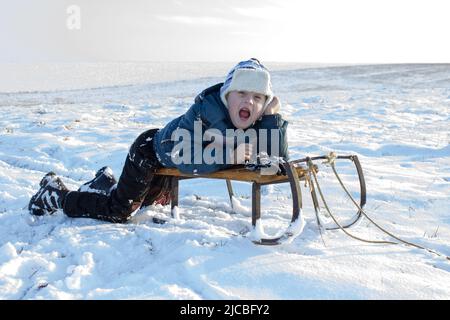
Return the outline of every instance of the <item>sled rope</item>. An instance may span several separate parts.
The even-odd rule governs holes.
[[[315,210],[316,220],[318,227],[319,233],[322,241],[325,247],[326,247],[325,241],[324,241],[322,229],[323,227],[320,221],[319,215],[320,211],[320,210],[319,206],[317,202],[317,198],[314,187],[311,177],[311,172],[309,169],[308,172],[305,176],[305,189],[308,185],[309,186],[311,195],[312,196],[314,209]]]
[[[378,224],[372,219],[368,215],[355,200],[348,190],[345,186],[337,171],[335,167],[336,154],[332,151],[326,158],[325,163],[330,165],[334,174],[345,192],[362,215],[368,219],[371,223],[381,231],[389,236],[394,239],[400,242],[382,241],[376,241],[364,240],[357,237],[351,235],[345,230],[341,226],[330,212],[320,188],[314,168],[312,166],[312,162],[309,158],[308,165],[313,175],[316,184],[320,194],[322,200],[328,212],[334,221],[339,227],[343,231],[348,235],[356,239],[361,241],[375,243],[398,244],[403,243],[403,244],[427,251],[441,257],[445,257],[449,261],[450,257],[447,256],[436,251],[408,241],[402,239],[390,232],[385,229]]]
[[[322,201],[328,213],[339,228],[341,230],[347,235],[352,238],[360,241],[368,243],[385,244],[396,244],[395,242],[379,240],[369,240],[361,238],[352,234],[346,230],[345,229],[339,222],[335,217],[329,208],[318,182],[317,176],[312,163],[311,159],[308,159],[308,164],[310,171],[312,174],[316,185],[320,195]]]

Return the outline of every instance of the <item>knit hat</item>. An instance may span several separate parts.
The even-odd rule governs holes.
[[[264,111],[273,98],[273,94],[269,71],[255,58],[251,58],[250,60],[239,62],[228,74],[225,81],[220,90],[220,96],[223,103],[228,109],[228,104],[226,100],[226,95],[231,91],[249,91],[266,95],[266,101],[263,109]]]

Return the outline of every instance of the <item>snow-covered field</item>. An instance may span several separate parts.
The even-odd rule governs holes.
[[[326,231],[321,238],[307,190],[303,189],[306,226],[302,234],[290,244],[272,247],[256,246],[249,241],[251,194],[250,184],[234,183],[241,207],[234,213],[229,205],[225,182],[199,179],[182,181],[180,187],[180,218],[163,225],[152,224],[152,216],[169,216],[170,208],[158,206],[140,209],[127,224],[113,224],[87,219],[69,219],[61,211],[51,216],[31,217],[26,209],[29,199],[36,191],[41,177],[50,170],[57,172],[72,190],[93,177],[96,170],[108,164],[118,177],[129,146],[140,132],[153,127],[160,127],[185,111],[203,88],[221,81],[232,64],[205,65],[193,62],[187,66],[174,65],[163,68],[143,64],[84,66],[40,65],[36,66],[4,65],[0,69],[0,299],[450,299],[450,261],[422,250],[400,245],[367,244],[353,240],[340,231]],[[450,255],[450,65],[305,66],[273,68],[273,85],[283,104],[282,113],[289,121],[289,138],[291,159],[325,154],[332,150],[340,154],[358,154],[363,167],[368,189],[367,212],[386,229],[405,239]],[[291,212],[290,186],[283,184],[263,188],[263,215],[265,231],[271,235],[287,225]],[[341,219],[348,218],[354,210],[339,188],[329,168],[320,165],[319,178],[332,207]],[[350,232],[367,239],[389,239],[364,219]],[[337,166],[353,191],[357,189],[357,178],[353,169],[344,163]]]

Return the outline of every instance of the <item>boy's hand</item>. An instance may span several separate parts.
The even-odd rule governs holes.
[[[274,96],[272,101],[269,104],[266,109],[264,113],[264,115],[271,115],[276,114],[279,112],[281,105],[280,101],[279,100],[276,96]]]

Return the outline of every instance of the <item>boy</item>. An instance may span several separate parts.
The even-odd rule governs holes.
[[[255,130],[257,138],[271,143],[270,139],[273,135],[270,130],[275,129],[275,145],[279,147],[274,151],[279,156],[287,160],[287,140],[286,133],[287,123],[278,113],[280,106],[278,99],[273,95],[269,71],[255,58],[237,64],[229,73],[224,83],[220,83],[206,89],[195,98],[195,102],[185,114],[171,121],[163,129],[151,129],[141,134],[131,146],[121,175],[117,183],[109,167],[104,167],[97,172],[94,179],[84,184],[76,191],[70,191],[56,174],[52,172],[47,173],[41,181],[39,190],[31,199],[28,207],[31,215],[42,215],[62,209],[68,217],[88,217],[113,222],[126,222],[134,211],[141,207],[161,200],[162,196],[170,189],[169,179],[163,176],[154,175],[155,171],[162,167],[177,167],[181,172],[196,173],[207,173],[217,171],[248,160],[261,151],[258,143],[236,143],[235,137],[228,137],[229,129],[248,132]],[[186,148],[181,151],[174,137],[183,132],[183,143]],[[202,156],[207,151],[216,161],[207,161]],[[198,128],[202,129],[199,138],[210,137],[213,142],[199,140]],[[267,150],[272,150],[271,146],[267,146]]]

